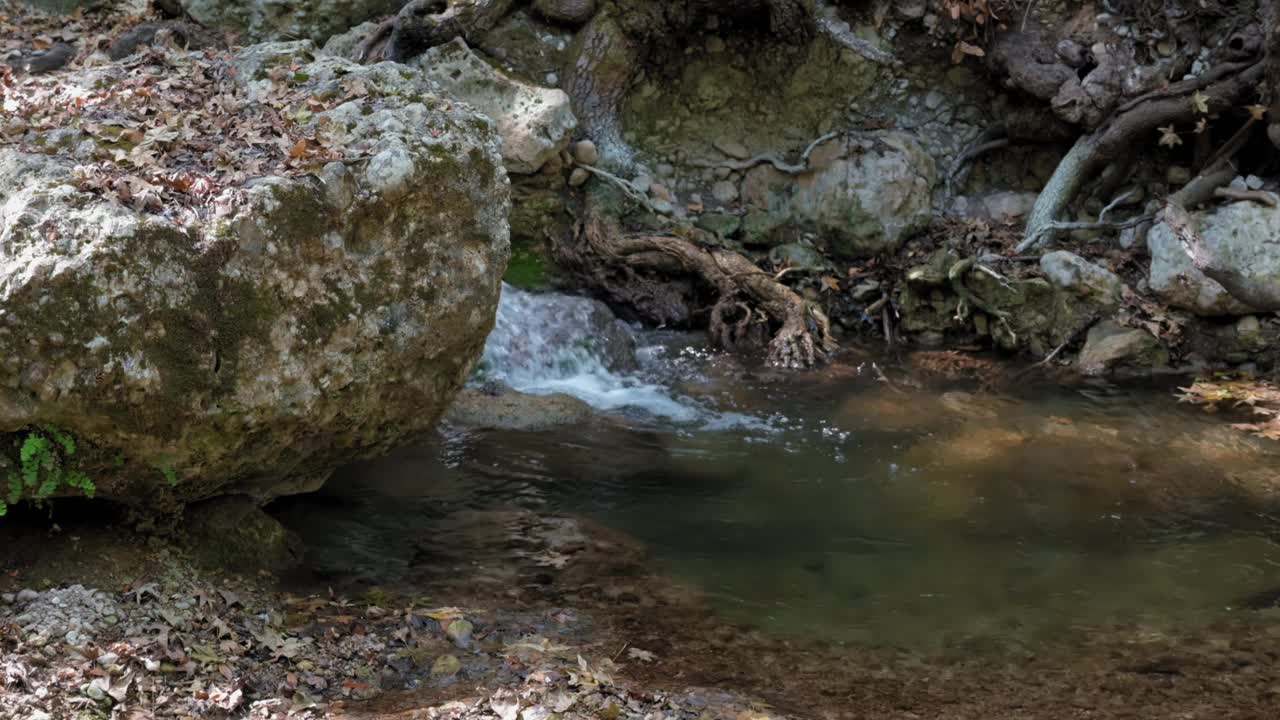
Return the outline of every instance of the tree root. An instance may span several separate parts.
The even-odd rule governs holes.
[[[459,37],[472,38],[493,28],[513,8],[515,0],[410,0],[396,15],[382,22],[357,48],[354,59],[360,62],[391,60],[397,62],[406,62],[429,49]]]
[[[588,258],[591,264],[601,263],[634,271],[692,274],[716,292],[717,300],[711,311],[709,332],[722,347],[737,348],[760,342],[770,328],[777,327],[767,345],[767,359],[773,365],[790,368],[810,367],[837,348],[824,313],[740,254],[723,249],[702,247],[690,239],[673,234],[651,233],[626,233],[615,223],[588,212],[588,218],[575,229],[576,252]]]
[[[826,142],[841,136],[842,131],[833,131],[820,136],[809,144],[803,152],[798,163],[788,163],[771,153],[758,155],[746,160],[737,160],[718,162],[690,162],[693,167],[714,168],[722,167],[737,171],[744,171],[763,164],[769,164],[782,173],[792,175],[800,175],[810,171],[810,157],[816,148]]]
[[[1025,253],[1050,241],[1056,234],[1052,228],[1057,218],[1075,198],[1083,185],[1097,169],[1127,151],[1162,124],[1185,122],[1195,118],[1195,110],[1189,98],[1192,92],[1204,91],[1213,107],[1229,106],[1252,90],[1262,77],[1264,64],[1260,61],[1250,64],[1237,63],[1214,70],[1204,78],[1177,84],[1169,89],[1126,104],[1102,127],[1093,133],[1081,136],[1061,162],[1035,204],[1027,225],[1023,240],[1016,248],[1016,252]],[[1171,94],[1176,86],[1181,93]]]

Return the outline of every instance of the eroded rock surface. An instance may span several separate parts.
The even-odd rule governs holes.
[[[331,56],[309,62],[308,43],[246,49],[236,64],[297,63],[297,75],[321,95],[357,83],[367,92],[310,118],[360,159],[330,162],[311,175],[262,177],[218,191],[207,214],[141,214],[110,197],[79,190],[72,157],[0,150],[0,436],[19,440],[34,429],[54,425],[75,438],[79,451],[58,461],[95,479],[98,495],[143,505],[161,505],[236,491],[260,499],[316,487],[336,465],[377,454],[429,430],[470,373],[493,323],[501,275],[507,263],[509,188],[493,123],[464,106],[421,92],[424,82],[415,70],[387,65],[364,67]],[[270,84],[252,70],[245,81]]]

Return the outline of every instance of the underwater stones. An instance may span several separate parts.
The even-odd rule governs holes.
[[[28,427],[54,423],[77,440],[75,460],[97,485],[97,497],[162,508],[231,492],[260,500],[317,486],[339,465],[376,455],[429,431],[469,375],[493,322],[501,274],[507,262],[509,189],[492,123],[468,107],[435,97],[376,91],[423,81],[415,70],[391,65],[361,66],[333,56],[311,62],[298,58],[299,75],[319,89],[339,77],[363,81],[374,92],[315,115],[338,147],[359,148],[388,162],[336,163],[318,178],[270,176],[227,188],[209,202],[226,210],[212,217],[140,213],[116,200],[77,189],[73,158],[0,149],[0,436],[6,448]]]
[[[1108,319],[1090,329],[1084,346],[1077,359],[1077,365],[1084,374],[1098,375],[1119,367],[1154,368],[1165,366],[1168,362],[1168,353],[1158,339],[1145,330],[1126,327]]]
[[[509,173],[532,174],[567,147],[578,122],[571,109],[569,96],[562,90],[537,86],[517,79],[499,71],[473,52],[460,37],[448,43],[432,48],[412,62],[410,66],[420,69],[429,83],[429,90],[443,97],[457,99],[470,105],[493,120],[502,139],[502,159]]]

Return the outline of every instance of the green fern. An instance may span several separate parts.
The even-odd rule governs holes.
[[[7,492],[0,501],[0,516],[7,515],[8,507],[26,496],[38,502],[50,498],[63,486],[81,491],[87,497],[93,498],[96,493],[96,485],[85,472],[68,468],[70,460],[78,450],[77,442],[72,434],[54,425],[43,425],[37,428],[29,430],[19,445],[18,457],[19,463],[18,471],[8,473]]]

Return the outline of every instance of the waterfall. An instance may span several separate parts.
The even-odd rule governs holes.
[[[636,409],[657,417],[679,422],[691,422],[705,419],[705,411],[690,399],[676,396],[669,388],[646,376],[637,357],[637,333],[617,318],[600,301],[554,293],[533,293],[503,285],[494,329],[486,342],[478,374],[479,381],[502,383],[517,391],[532,394],[565,393],[602,410]]]

